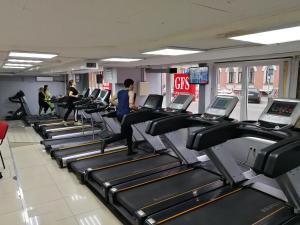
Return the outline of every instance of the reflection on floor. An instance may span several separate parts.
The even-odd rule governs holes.
[[[66,169],[59,169],[56,163],[43,151],[43,146],[39,144],[40,138],[33,130],[32,128],[24,127],[22,123],[12,121],[7,138],[1,148],[7,168],[2,171],[4,177],[0,181],[0,224],[3,225],[120,225],[122,224],[92,193],[88,188],[80,184],[73,174],[69,173]]]

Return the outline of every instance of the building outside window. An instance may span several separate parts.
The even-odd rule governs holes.
[[[229,71],[228,76],[228,83],[230,84],[234,83],[234,79],[235,73],[234,71]]]
[[[267,66],[266,70],[265,71],[265,78],[264,83],[267,84],[273,84],[274,80],[274,68],[272,67]]]
[[[238,72],[238,78],[237,83],[240,84],[241,84],[242,78],[242,72]]]
[[[254,68],[250,68],[250,71],[248,79],[249,77],[248,81],[249,79],[249,84],[254,84],[255,76],[255,72]]]

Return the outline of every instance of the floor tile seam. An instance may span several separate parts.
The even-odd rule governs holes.
[[[17,185],[17,189],[19,193],[19,195],[21,194],[22,196],[18,196],[20,201],[21,201],[22,212],[28,212],[26,211],[27,209],[27,205],[23,195],[23,190],[21,186],[20,179],[18,174],[18,170],[15,159],[14,154],[11,148],[10,147],[10,142],[8,141],[11,157],[12,159],[14,172]],[[31,225],[27,221],[24,221],[24,224],[29,225]],[[22,193],[19,192],[21,191]]]
[[[45,166],[36,166],[37,167],[46,169],[42,172],[44,173],[44,172],[46,173],[41,175],[44,176],[50,179],[51,179],[52,182],[55,183],[55,181],[52,176],[51,174]],[[30,178],[30,175],[28,174],[24,175],[19,175],[20,178],[26,179]],[[35,166],[33,166],[28,169],[33,169]],[[26,169],[28,168],[22,168],[21,171],[22,169]],[[18,169],[20,170],[20,168]]]
[[[15,212],[21,212],[24,210],[22,209],[13,209],[15,210],[10,210],[6,212],[2,213],[0,213],[0,217],[2,217],[9,214],[13,214]]]
[[[71,218],[75,220],[76,224],[73,225],[79,225],[78,221],[77,220],[76,216],[69,216],[71,217],[67,217],[62,219],[57,220],[57,222],[67,219],[70,219]]]
[[[48,167],[46,165],[46,168],[51,177],[52,181],[53,180],[55,185],[62,197],[62,198],[64,201],[66,205],[70,212],[71,212],[72,216],[74,216],[77,214],[74,214],[73,210],[71,208],[66,199],[66,197],[62,191],[61,192],[60,188],[57,183],[55,179],[54,178],[53,174],[50,172]],[[77,223],[77,220],[76,221]]]

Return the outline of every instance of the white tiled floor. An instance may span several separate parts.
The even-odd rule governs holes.
[[[14,122],[13,125],[9,130],[8,137],[0,148],[6,164],[6,169],[2,171],[3,177],[0,181],[0,224],[3,225],[98,225],[120,225],[122,224],[96,197],[88,188],[80,184],[75,176],[64,169],[60,169],[44,150],[42,145],[39,144],[40,138],[31,128],[18,126]]]

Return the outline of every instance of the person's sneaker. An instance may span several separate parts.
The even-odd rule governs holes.
[[[79,121],[77,121],[73,123],[75,124],[73,125],[77,126],[81,126],[83,124]]]
[[[63,121],[63,125],[66,126],[68,126],[68,122],[67,121]]]

